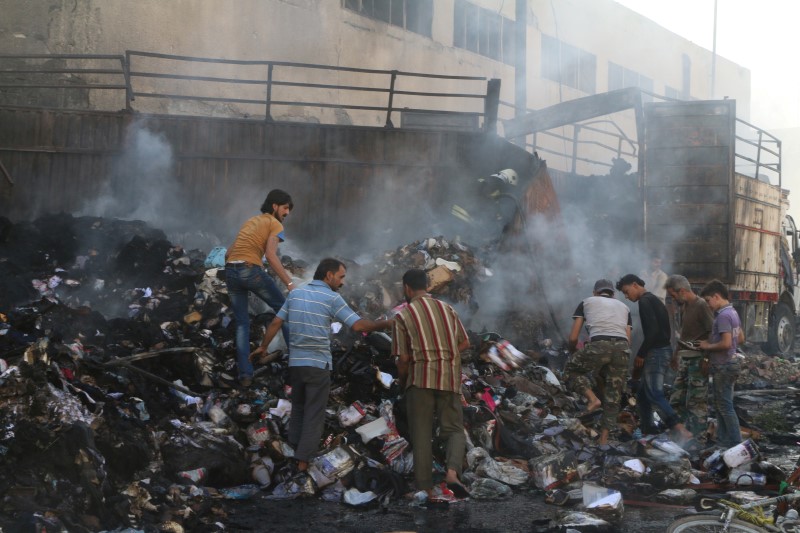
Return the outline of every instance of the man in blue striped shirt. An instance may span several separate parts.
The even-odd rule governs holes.
[[[285,303],[268,327],[261,344],[250,356],[251,362],[265,355],[268,346],[285,321],[289,329],[289,359],[292,408],[288,437],[289,443],[294,449],[299,471],[307,470],[309,458],[317,451],[324,426],[325,409],[329,394],[331,381],[332,357],[330,350],[330,329],[333,321],[338,321],[357,332],[369,332],[391,327],[391,320],[374,321],[361,318],[346,303],[338,292],[343,285],[347,267],[340,261],[330,257],[321,261],[311,282],[290,292]]]

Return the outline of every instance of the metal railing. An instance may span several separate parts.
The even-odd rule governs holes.
[[[560,169],[575,173],[579,162],[609,168],[614,167],[611,162],[597,159],[598,154],[608,154],[617,159],[636,160],[639,152],[637,140],[629,135],[613,120],[592,120],[594,121],[572,124],[563,127],[572,129],[572,135],[567,135],[553,130],[541,131],[524,137],[525,141],[524,146],[527,150],[558,156],[569,162],[569,168]],[[736,172],[772,183],[780,186],[782,182],[781,169],[781,142],[777,137],[758,127],[736,117],[736,126],[734,154]],[[514,114],[515,107],[510,102],[500,101],[501,111],[500,119],[511,118]],[[542,136],[564,143],[564,148],[560,150],[549,148],[541,140]],[[674,99],[642,90],[643,96],[649,96],[652,100],[675,101]],[[593,126],[600,123],[608,125],[611,129],[601,129]],[[587,131],[592,138],[586,139],[581,136]]]
[[[393,115],[398,112],[470,118],[477,124],[481,119],[483,130],[495,131],[500,81],[478,76],[464,76],[262,60],[233,60],[184,56],[127,50],[124,55],[90,55],[74,54],[0,55],[0,102],[9,101],[12,92],[36,90],[81,91],[94,94],[98,91],[110,91],[123,95],[125,109],[135,111],[134,102],[148,99],[239,107],[257,106],[266,121],[273,121],[273,112],[276,106],[362,111],[380,113],[384,127],[394,127]],[[320,91],[332,91],[327,98],[320,97]],[[251,114],[239,110],[238,116]]]
[[[736,118],[736,131],[735,166],[737,172],[759,179],[766,180],[775,185],[782,186],[781,161],[781,142],[778,138],[762,129],[743,120]]]
[[[560,169],[569,172],[576,173],[578,162],[607,169],[614,168],[613,159],[620,159],[638,161],[638,144],[635,138],[631,138],[617,122],[609,119],[603,119],[577,123],[551,130],[540,131],[524,137],[524,148],[529,151],[558,156],[569,162],[568,168]],[[500,118],[512,118],[515,107],[512,103],[500,100]],[[547,146],[547,139],[563,143],[564,149],[558,150]],[[559,133],[563,128],[571,128],[571,133]],[[607,128],[597,127],[601,125]]]

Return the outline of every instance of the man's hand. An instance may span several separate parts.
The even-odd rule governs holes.
[[[260,346],[250,353],[249,358],[249,362],[253,363],[265,356],[267,352],[267,346]]]
[[[677,372],[679,369],[679,358],[677,352],[674,352],[670,362],[670,367],[672,370]]]
[[[710,351],[711,349],[712,344],[705,340],[701,340],[698,346],[701,350],[707,351]]]
[[[638,355],[637,355],[634,360],[634,367],[638,369],[642,368],[644,366],[645,358]]]

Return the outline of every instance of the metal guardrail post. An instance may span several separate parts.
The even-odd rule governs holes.
[[[758,141],[756,161],[755,178],[759,180],[760,166],[760,162],[762,142],[762,133],[763,133],[760,129],[758,132]]]
[[[576,175],[577,168],[577,164],[579,135],[581,127],[577,123],[574,127],[573,140],[572,169],[572,173]]]
[[[391,115],[393,110],[393,102],[395,86],[398,71],[392,69],[391,75],[389,91],[389,95],[387,107],[387,111],[385,127],[388,128],[392,128],[394,127],[391,119]]]
[[[494,133],[496,134],[501,81],[500,79],[494,78],[487,81],[487,90],[484,102],[484,131],[488,133]],[[524,136],[523,143],[524,145]]]
[[[132,107],[131,102],[135,99],[133,95],[130,72],[131,58],[131,54],[129,50],[126,50],[125,55],[121,60],[123,73],[125,81],[126,88],[125,92],[126,110],[131,111]]]
[[[271,96],[272,88],[273,72],[274,66],[271,62],[268,64],[267,83],[266,105],[265,116],[265,121],[272,122],[273,120],[271,116]]]

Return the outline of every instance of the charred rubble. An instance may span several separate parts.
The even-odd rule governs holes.
[[[307,475],[296,475],[289,460],[293,452],[285,442],[291,399],[286,362],[278,353],[269,364],[258,367],[253,386],[241,389],[235,382],[234,328],[224,283],[224,270],[205,252],[184,249],[144,223],[61,214],[17,224],[0,220],[0,530],[94,531],[130,528],[142,531],[206,531],[223,529],[236,499],[313,497],[354,506],[415,505],[407,498],[413,463],[388,334],[357,335],[344,328],[333,336],[334,379],[321,454]],[[566,392],[560,381],[558,344],[545,339],[546,319],[510,309],[503,318],[504,331],[470,331],[473,347],[463,356],[464,415],[469,437],[464,478],[474,499],[502,499],[520,491],[535,491],[555,507],[552,519],[532,525],[543,531],[577,523],[612,525],[624,512],[621,498],[689,504],[705,486],[736,488],[732,472],[753,472],[741,479],[763,478],[766,487],[784,480],[791,465],[770,464],[761,456],[794,439],[793,428],[761,429],[745,407],[764,402],[763,388],[780,388],[786,418],[800,420],[800,409],[791,392],[800,375],[795,362],[751,355],[739,389],[759,387],[736,399],[751,438],[736,461],[695,449],[685,450],[664,436],[635,438],[634,400],[626,395],[613,445],[600,447],[593,443],[599,418],[593,414],[581,416],[580,398]],[[467,317],[481,306],[474,289],[491,278],[490,261],[464,243],[433,236],[386,252],[365,266],[351,262],[344,295],[358,312],[373,318],[390,312],[400,299],[399,279],[408,267],[428,270],[431,291],[453,304]],[[308,263],[285,256],[284,265],[298,278],[308,277]],[[257,339],[274,315],[268,309],[255,317],[251,338]],[[456,498],[443,490],[440,503],[452,503]]]

